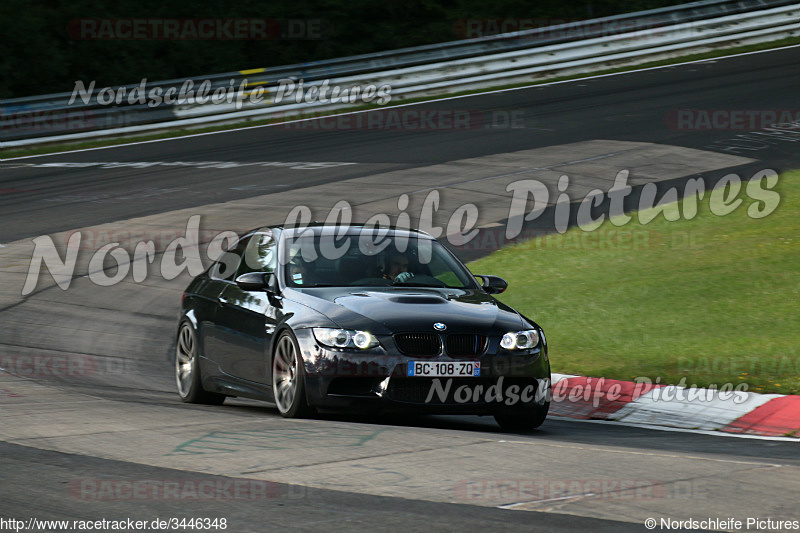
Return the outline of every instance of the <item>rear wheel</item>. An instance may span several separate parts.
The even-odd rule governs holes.
[[[197,337],[194,327],[189,321],[181,323],[178,332],[175,365],[176,382],[179,394],[183,402],[216,405],[222,404],[226,396],[221,394],[205,391],[202,386]]]
[[[305,392],[304,365],[296,339],[290,332],[286,331],[278,338],[272,360],[272,377],[273,393],[276,405],[281,415],[287,418],[300,418],[309,416],[313,414],[313,409],[308,405]]]

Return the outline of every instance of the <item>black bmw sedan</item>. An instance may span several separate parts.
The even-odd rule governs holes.
[[[245,234],[187,288],[183,296],[178,328],[175,367],[178,391],[184,402],[219,404],[227,397],[245,397],[273,402],[284,417],[312,416],[318,409],[362,411],[399,410],[426,413],[493,415],[502,428],[515,430],[536,428],[546,419],[550,398],[550,368],[545,336],[539,325],[491,296],[506,290],[507,283],[497,276],[474,275],[448,250],[425,232],[385,227],[316,225],[304,227],[261,228]]]

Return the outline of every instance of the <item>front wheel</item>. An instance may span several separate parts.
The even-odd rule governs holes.
[[[183,402],[216,405],[222,404],[226,396],[221,394],[205,391],[202,386],[197,337],[194,327],[189,321],[181,323],[178,332],[175,365],[176,382],[179,394]]]
[[[544,404],[522,410],[494,413],[494,417],[499,426],[506,431],[522,431],[535,429],[542,425],[546,419],[549,409],[550,402]]]
[[[535,385],[535,395],[530,400],[499,408],[494,414],[495,419],[502,429],[509,431],[523,431],[535,429],[542,425],[546,419],[549,411],[552,387],[549,374],[546,380],[530,382],[526,380],[516,383],[521,389]]]
[[[272,367],[272,386],[275,403],[281,415],[287,418],[303,418],[313,414],[313,409],[309,407],[306,399],[303,360],[296,340],[290,332],[286,331],[282,333],[277,342],[273,356]]]

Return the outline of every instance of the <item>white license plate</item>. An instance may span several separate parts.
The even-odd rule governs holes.
[[[442,362],[420,361],[408,361],[407,377],[480,377],[480,362]]]

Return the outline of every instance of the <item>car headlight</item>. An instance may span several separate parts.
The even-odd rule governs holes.
[[[349,348],[368,349],[376,346],[380,343],[370,332],[330,328],[312,328],[315,339],[321,344],[331,347],[340,348]]]
[[[538,330],[533,329],[531,330],[527,330],[515,332],[509,332],[503,335],[500,344],[501,347],[506,350],[522,350],[534,348],[539,342],[539,335]]]

